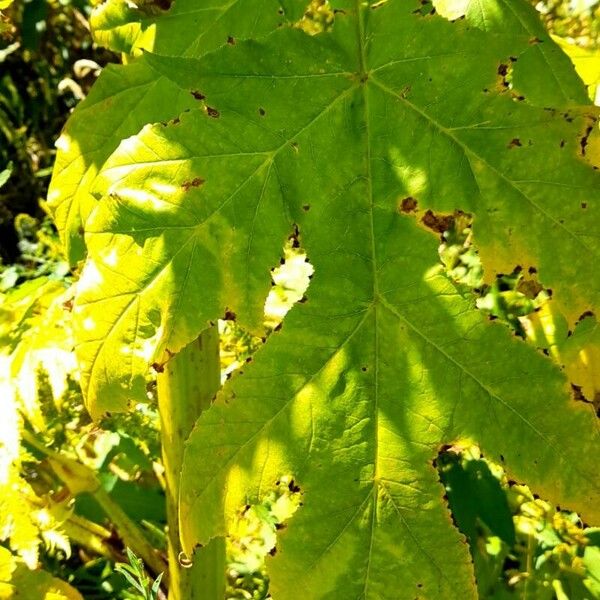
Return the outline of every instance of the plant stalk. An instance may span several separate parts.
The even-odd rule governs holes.
[[[118,533],[124,544],[132,549],[144,562],[149,571],[155,575],[165,571],[166,566],[162,558],[145,536],[143,531],[124,511],[118,503],[113,500],[100,484],[95,472],[89,467],[80,461],[48,448],[29,431],[23,430],[21,434],[23,440],[47,456],[48,461],[53,471],[69,490],[73,496],[86,492],[91,494],[101,507]],[[163,578],[168,581],[167,572]]]
[[[166,485],[169,552],[169,569],[170,577],[169,600],[223,600],[225,593],[225,544],[223,539],[213,540],[210,544],[192,557],[183,557],[181,553],[179,518],[178,519],[180,479],[183,464],[184,444],[200,414],[209,407],[220,386],[219,336],[217,327],[213,326],[205,331],[193,342],[167,361],[158,377],[158,401],[161,420],[161,434]]]
[[[142,559],[147,569],[155,576],[165,572],[165,564],[163,560],[146,537],[141,529],[123,510],[101,486],[93,494],[95,499],[109,518],[116,529],[125,546],[129,548]],[[163,577],[168,581],[167,572]]]

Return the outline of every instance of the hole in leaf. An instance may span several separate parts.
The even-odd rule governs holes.
[[[512,89],[513,73],[513,65],[515,61],[514,57],[510,57],[507,61],[499,64],[497,70],[498,82],[498,86],[500,91],[504,91]]]
[[[227,318],[229,316],[236,316],[228,312],[225,319],[219,320],[218,324],[220,341],[221,382],[223,383],[230,378],[232,373],[242,365],[248,361],[265,340],[255,337],[242,328],[235,320]]]
[[[321,33],[330,31],[334,25],[335,13],[327,0],[311,0],[303,16],[294,26],[299,29],[310,35],[316,35]]]
[[[314,270],[300,244],[300,232],[296,226],[283,249],[283,255],[278,266],[271,269],[272,287],[266,299],[264,310],[265,326],[271,333],[281,330],[283,318],[295,303],[303,304],[310,301],[305,294]],[[250,334],[236,322],[236,314],[227,309],[223,317],[218,323],[220,339],[221,380],[223,384],[238,369],[245,363],[251,362],[253,354],[267,341],[268,337],[257,337]]]
[[[301,246],[299,230],[295,228],[284,248],[283,256],[279,266],[275,267],[271,272],[273,285],[265,302],[265,325],[272,330],[277,330],[286,314],[295,303],[308,301],[305,295],[314,270]]]
[[[227,564],[227,581],[228,591],[235,591],[235,594],[227,593],[227,597],[266,598],[268,593],[268,577],[265,561],[268,556],[274,556],[277,551],[277,533],[286,527],[285,523],[293,516],[301,505],[302,491],[293,482],[293,478],[289,475],[280,478],[272,491],[255,504],[247,504],[241,508],[236,517],[230,525],[226,542]],[[239,595],[241,589],[244,593],[243,597]],[[294,491],[289,490],[292,486]]]

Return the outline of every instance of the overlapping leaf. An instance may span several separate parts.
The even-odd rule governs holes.
[[[83,226],[96,201],[90,192],[90,185],[106,160],[122,140],[139,132],[145,124],[167,121],[194,107],[198,99],[191,89],[182,89],[173,81],[159,74],[142,57],[125,66],[110,66],[105,69],[89,95],[77,108],[57,142],[58,154],[48,196],[49,205],[71,261],[75,262],[84,258]],[[214,1],[210,6],[200,5],[193,0],[178,0],[172,11],[149,19],[148,26],[152,26],[152,46],[164,54],[198,57],[232,40],[268,33],[280,24],[284,18],[281,4],[275,0]],[[115,21],[129,22],[133,10],[121,2],[107,2],[100,11],[109,21],[106,45],[121,50],[134,49],[139,35],[128,30],[124,33],[112,28]],[[294,16],[293,2],[289,2],[285,13]],[[140,34],[146,42],[150,37],[145,28]],[[260,18],[246,19],[243,14],[260,15]]]
[[[76,304],[85,393],[92,413],[121,408],[144,391],[144,373],[165,349],[176,352],[228,309],[247,327],[259,329],[270,274],[287,236],[295,230],[316,270],[304,303],[295,307],[249,366],[225,387],[218,403],[200,419],[188,445],[182,497],[182,529],[186,551],[226,531],[228,519],[247,501],[262,496],[283,475],[293,475],[305,502],[286,531],[270,568],[276,598],[294,597],[300,584],[307,598],[429,598],[472,597],[475,592],[466,546],[451,524],[433,462],[442,444],[468,437],[547,497],[597,520],[600,491],[595,475],[598,435],[593,411],[569,398],[567,381],[550,361],[497,325],[488,323],[437,269],[437,240],[419,224],[426,208],[449,213],[458,208],[475,214],[475,235],[487,273],[533,267],[571,319],[597,305],[599,291],[593,268],[598,256],[597,175],[582,157],[594,115],[590,108],[546,109],[529,104],[507,78],[509,65],[515,81],[521,63],[538,50],[527,34],[485,33],[464,22],[451,23],[408,1],[391,0],[372,6],[339,4],[332,32],[313,37],[286,27],[262,41],[238,42],[198,60],[147,55],[145,65],[180,90],[193,90],[204,102],[169,125],[150,126],[118,147],[93,183],[92,193],[103,196],[86,225],[89,254]],[[564,100],[548,85],[543,97]]]

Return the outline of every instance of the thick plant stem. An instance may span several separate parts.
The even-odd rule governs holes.
[[[223,600],[225,593],[225,546],[223,540],[215,540],[192,557],[184,557],[181,553],[178,513],[178,503],[184,444],[201,412],[209,407],[220,385],[219,337],[218,330],[215,326],[204,331],[196,340],[166,362],[163,372],[158,375],[158,398],[161,421],[161,431],[167,495],[167,515],[169,531],[169,569],[170,577],[169,600]]]

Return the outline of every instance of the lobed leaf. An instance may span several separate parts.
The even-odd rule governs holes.
[[[87,258],[75,306],[84,391],[92,414],[121,409],[143,393],[147,367],[167,350],[177,352],[226,311],[258,333],[272,268],[288,235],[298,235],[315,271],[303,303],[296,305],[252,361],[225,386],[215,406],[201,417],[188,443],[182,483],[181,526],[185,552],[227,531],[228,522],[247,501],[262,497],[283,475],[292,475],[305,501],[286,531],[270,566],[274,598],[294,598],[299,584],[308,598],[427,598],[474,597],[475,589],[466,543],[453,526],[433,462],[442,446],[468,438],[549,499],[597,520],[600,495],[594,457],[599,450],[597,421],[589,407],[570,399],[568,381],[554,364],[497,323],[490,323],[444,275],[437,259],[437,240],[425,226],[439,230],[443,217],[458,209],[474,214],[474,233],[487,277],[519,267],[536,271],[570,321],[598,304],[599,285],[593,269],[598,256],[598,177],[583,155],[596,118],[593,107],[545,108],[521,98],[517,84],[520,65],[539,54],[525,26],[513,33],[480,30],[465,20],[452,23],[407,0],[373,4],[336,3],[333,31],[312,37],[294,28],[283,28],[262,39],[230,44],[199,59],[146,54],[143,64],[179,90],[195,90],[202,102],[167,125],[150,125],[121,144],[101,168],[90,189],[100,200],[86,223]],[[566,99],[550,84],[538,93],[560,107]]]

